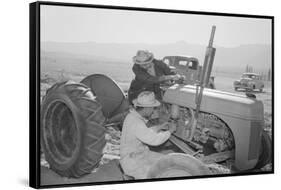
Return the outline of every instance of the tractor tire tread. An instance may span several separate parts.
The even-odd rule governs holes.
[[[62,82],[54,85],[47,91],[46,96],[42,105],[43,108],[49,106],[44,104],[45,103],[47,104],[62,94],[67,97],[68,101],[72,101],[72,106],[76,109],[71,109],[72,113],[76,115],[80,115],[83,121],[76,121],[80,131],[81,136],[81,140],[79,149],[79,153],[76,157],[73,165],[67,169],[63,170],[56,167],[54,163],[55,162],[51,155],[46,148],[46,146],[42,146],[47,160],[53,170],[62,176],[69,177],[74,177],[76,178],[91,172],[95,168],[99,162],[102,156],[102,152],[104,147],[106,143],[105,136],[105,129],[103,126],[105,119],[102,113],[101,105],[93,95],[88,87],[84,85],[79,83],[69,82]],[[86,99],[87,103],[84,103]],[[84,125],[80,124],[84,122]]]

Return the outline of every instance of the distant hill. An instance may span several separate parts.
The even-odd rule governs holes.
[[[128,44],[106,43],[85,42],[83,43],[70,43],[48,42],[41,42],[41,51],[47,56],[49,52],[60,57],[64,56],[73,59],[82,60],[80,59],[89,60],[97,60],[101,62],[117,62],[122,65],[123,64],[131,66],[133,57],[138,49],[147,49],[153,52],[156,58],[160,59],[167,55],[190,55],[198,58],[201,64],[203,63],[206,47],[201,45],[191,44],[182,41],[169,44]],[[271,65],[271,45],[266,45],[257,44],[255,45],[244,45],[237,47],[216,47],[216,53],[214,65],[214,70],[222,72],[234,72],[239,73],[244,72],[247,64],[253,67],[255,72],[267,72]]]
[[[115,61],[117,60],[112,61],[103,58],[85,55],[76,54],[61,52],[51,52],[41,51],[41,74],[55,75],[54,79],[55,78],[61,78],[61,75],[65,76],[66,78],[73,79],[77,77],[81,79],[82,75],[84,77],[88,75],[95,74],[105,74],[121,82],[126,82],[131,81],[134,76],[132,70],[132,63],[127,62]]]

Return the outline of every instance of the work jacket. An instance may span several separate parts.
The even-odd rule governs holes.
[[[133,101],[137,97],[140,92],[145,91],[150,91],[154,92],[157,99],[160,100],[162,99],[160,87],[160,83],[162,82],[161,77],[161,76],[168,75],[174,75],[175,73],[163,62],[159,60],[153,59],[155,74],[156,76],[151,75],[144,69],[138,64],[134,64],[133,68],[132,69],[135,75],[135,77],[131,83],[128,93],[129,102],[132,103],[132,99]]]
[[[159,153],[150,151],[148,145],[157,146],[162,144],[169,139],[171,134],[169,131],[161,132],[156,132],[153,127],[149,128],[146,125],[147,120],[144,119],[139,113],[132,109],[126,117],[123,124],[120,146],[120,153],[121,159],[120,161],[122,168],[127,175],[132,176],[136,179],[142,179],[146,178],[148,171],[152,165],[156,163],[163,155]]]

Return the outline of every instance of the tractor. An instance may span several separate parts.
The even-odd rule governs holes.
[[[262,101],[258,100],[254,96],[234,94],[213,89],[206,88],[211,71],[211,67],[215,52],[212,43],[214,32],[213,28],[210,42],[207,51],[199,82],[195,85],[180,84],[176,83],[163,89],[162,105],[159,109],[159,121],[169,120],[177,125],[177,130],[168,141],[180,150],[181,154],[173,154],[161,159],[149,173],[147,178],[168,177],[181,174],[197,176],[210,174],[201,164],[229,162],[237,172],[247,171],[260,168],[271,162],[272,150],[271,138],[264,130],[264,110]],[[106,126],[117,123],[121,126],[130,106],[124,93],[114,80],[104,74],[93,74],[83,79],[80,83],[68,81],[55,84],[47,90],[41,105],[41,146],[46,159],[50,165],[50,168],[62,176],[77,178],[89,173],[99,164],[106,141],[105,136]]]

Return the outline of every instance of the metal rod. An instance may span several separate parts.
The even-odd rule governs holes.
[[[213,45],[214,36],[215,34],[216,26],[212,26],[211,34],[209,43],[208,47],[212,47]]]
[[[216,28],[216,26],[212,26],[212,28],[209,43],[207,48],[206,49],[205,57],[202,71],[200,77],[199,85],[197,84],[196,88],[196,92],[200,91],[198,92],[200,93],[196,93],[195,102],[196,106],[195,115],[195,119],[194,119],[190,135],[188,139],[191,141],[194,135],[195,129],[197,125],[197,122],[199,114],[201,104],[202,100],[202,96],[204,88],[204,86],[209,85],[203,82],[209,81],[205,79],[205,76],[209,77],[206,73],[211,74],[212,66],[214,64],[210,63],[213,62],[214,58],[213,53],[215,53],[212,46],[213,46],[214,37]],[[207,69],[208,67],[208,71]]]
[[[212,51],[209,58],[209,62],[207,70],[205,77],[205,81],[204,83],[206,88],[208,86],[211,75],[212,70],[213,66],[214,59],[216,50],[217,49],[212,47],[210,51]]]

